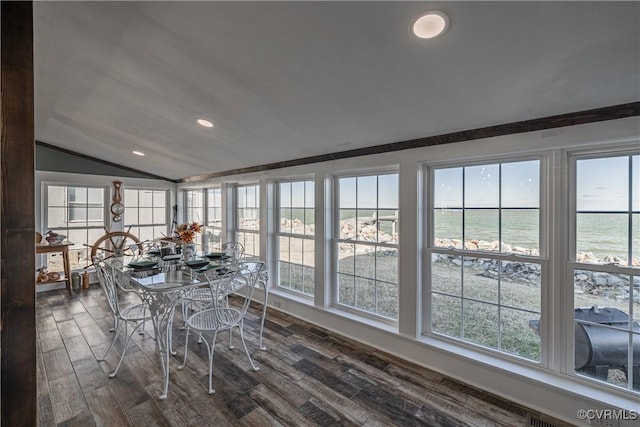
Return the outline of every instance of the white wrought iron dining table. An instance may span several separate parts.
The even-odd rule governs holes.
[[[173,320],[176,306],[180,301],[185,291],[204,286],[209,286],[208,282],[201,274],[202,270],[190,268],[180,261],[170,262],[159,261],[157,265],[144,269],[135,269],[128,267],[136,258],[124,256],[110,258],[104,261],[108,267],[113,269],[118,284],[126,288],[134,288],[148,305],[151,314],[157,349],[163,372],[163,390],[158,399],[163,400],[167,398],[169,381],[169,366],[170,356],[175,354],[172,350],[172,334]],[[259,350],[266,350],[262,339],[268,299],[268,272],[265,271],[257,282],[264,290],[264,299],[259,336]],[[218,268],[231,268],[224,261],[210,263],[209,267]],[[258,265],[255,261],[242,262],[243,268],[250,270]]]

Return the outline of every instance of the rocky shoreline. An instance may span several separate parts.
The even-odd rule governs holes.
[[[500,261],[491,259],[481,258],[481,254],[476,258],[463,258],[442,254],[435,254],[433,261],[458,267],[462,266],[473,269],[476,275],[489,278],[506,280],[516,283],[526,284],[532,286],[540,286],[541,267],[538,263],[510,261]],[[626,274],[618,274],[576,269],[574,273],[574,292],[581,294],[586,294],[619,301],[628,301],[630,292],[630,276]],[[594,264],[626,264],[626,260],[613,256],[606,256],[600,259],[590,253],[578,253],[576,258],[578,262]],[[498,251],[501,242],[495,241],[491,242],[470,240],[464,243],[465,249],[471,250]],[[526,255],[537,256],[539,252],[535,249],[528,249],[503,243],[504,250],[519,255]],[[462,248],[462,242],[458,240],[436,239],[436,246]],[[633,277],[633,301],[640,304],[640,275]],[[640,265],[634,258],[631,263],[635,266]]]
[[[444,254],[435,254],[432,261],[458,268],[462,266],[473,270],[476,275],[493,279],[501,279],[516,283],[539,287],[541,282],[541,265],[535,262],[513,261],[501,261],[484,258],[480,252],[476,258],[467,257],[463,258]],[[370,219],[356,222],[355,218],[340,221],[340,238],[347,240],[353,239],[353,243],[340,243],[340,258],[352,256],[372,254],[377,248],[369,245],[357,245],[358,241],[389,243],[397,243],[397,233],[387,233],[380,229],[376,220],[374,216]],[[621,301],[628,301],[630,290],[629,275],[583,270],[577,269],[574,274],[574,292]],[[524,256],[540,256],[537,248],[532,249],[497,241],[469,240],[464,242],[456,239],[435,238],[435,247],[497,252],[502,247],[502,251]],[[615,256],[606,256],[600,259],[590,252],[576,254],[577,262],[593,264],[611,264],[626,265],[626,260]],[[292,221],[284,219],[281,225],[291,228],[294,233],[304,233],[305,224],[297,218]],[[640,303],[640,275],[633,277],[633,298],[635,303]],[[377,256],[397,257],[397,248],[378,248]],[[634,258],[631,263],[635,267],[640,266],[640,261]],[[306,230],[313,230],[311,224]]]

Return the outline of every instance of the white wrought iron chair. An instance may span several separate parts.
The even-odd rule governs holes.
[[[182,312],[184,321],[189,317],[189,313],[194,311],[194,309],[200,309],[211,302],[211,293],[209,289],[198,288],[200,289],[192,289],[185,292],[182,298]],[[230,266],[241,262],[244,255],[244,248],[242,244],[238,242],[226,242],[221,246],[222,250],[228,258]],[[230,338],[230,346],[231,344],[231,336]]]
[[[243,259],[245,251],[244,247],[241,243],[237,242],[227,242],[223,243],[221,247],[223,252],[233,261],[239,261]]]
[[[108,269],[108,273],[112,274],[115,285],[121,299],[127,299],[126,295],[134,295],[139,299],[141,304],[146,302],[138,290],[132,287],[127,276],[120,271]],[[96,264],[104,260],[104,259],[99,256],[93,257],[93,265],[99,278],[98,266]],[[119,325],[120,319],[114,315],[113,318],[113,327],[109,332],[115,332]],[[142,325],[143,330],[139,331],[140,335],[144,335],[144,325]],[[123,294],[125,297],[121,298]]]
[[[208,307],[189,316],[186,320],[186,332],[184,356],[184,361],[177,369],[181,369],[187,364],[189,335],[192,330],[203,340],[207,347],[209,360],[209,395],[215,392],[212,385],[213,365],[216,340],[219,332],[227,331],[231,334],[233,328],[238,327],[242,344],[251,366],[255,372],[259,369],[252,360],[245,342],[243,329],[244,321],[255,287],[256,281],[264,265],[260,262],[260,268],[251,271],[239,264],[234,268],[229,268],[225,274],[220,275],[216,269],[210,270],[204,274],[208,283],[211,294],[211,302]],[[232,293],[236,293],[241,299],[241,305],[237,307],[229,305],[227,297]]]
[[[114,316],[114,336],[108,348],[102,357],[97,361],[103,361],[113,346],[119,335],[120,328],[124,323],[125,342],[121,356],[115,370],[109,374],[109,378],[115,377],[121,365],[133,335],[142,326],[141,334],[144,334],[144,325],[147,320],[151,320],[151,315],[147,303],[134,304],[124,308],[120,307],[118,296],[118,289],[114,272],[100,258],[94,258],[94,264],[100,285],[104,292],[110,307]],[[129,333],[129,323],[133,324],[133,329]]]

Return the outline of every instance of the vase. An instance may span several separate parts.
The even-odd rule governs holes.
[[[182,245],[182,257],[183,261],[190,261],[194,259],[195,259],[196,253],[196,244],[194,243],[187,243]]]

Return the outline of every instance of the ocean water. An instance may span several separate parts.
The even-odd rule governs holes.
[[[640,260],[640,214],[633,214],[632,223],[632,228],[630,231],[629,215],[625,214],[614,214],[610,213],[604,214],[598,213],[596,214],[578,214],[576,222],[577,246],[577,252],[591,252],[599,258],[609,255],[613,255],[626,259],[628,255],[628,250],[629,240],[632,244],[632,257]]]
[[[500,236],[500,214],[498,210],[490,209],[479,209],[475,210],[467,210],[464,219],[464,241],[475,240],[494,241],[501,240],[512,245],[530,249],[539,248],[539,214],[537,210],[510,210],[502,212],[502,236]],[[433,222],[434,226],[434,236],[438,238],[454,239],[463,240],[463,214],[461,210],[436,210],[434,214]]]
[[[577,252],[590,252],[601,259],[608,255],[627,259],[629,239],[632,243],[633,258],[640,259],[640,214],[634,214],[631,240],[629,237],[629,218],[628,214],[598,213],[596,214],[578,214],[576,223],[577,243]],[[502,242],[530,249],[539,248],[539,234],[540,230],[538,210],[513,209],[502,211]],[[464,240],[481,240],[490,241],[499,240],[499,211],[491,209],[466,210]],[[436,210],[433,216],[435,236],[439,238],[456,239],[462,240],[462,210]],[[300,219],[304,222],[313,223],[313,210],[307,211],[293,209],[287,216]],[[340,213],[340,220],[347,220],[356,217],[356,211],[344,209]],[[358,213],[361,219],[371,219],[371,210],[363,210]],[[380,216],[392,216],[395,210],[380,210]],[[385,232],[391,232],[390,223],[383,223],[382,227]]]
[[[616,256],[626,259],[628,254],[629,234],[629,218],[627,214],[600,213],[596,214],[578,214],[576,223],[577,247],[577,252],[590,252],[600,259],[608,255]],[[527,248],[539,248],[539,210],[517,210],[502,210],[502,242]],[[491,241],[499,239],[499,210],[484,209],[482,210],[468,210],[465,219],[465,241],[473,239]],[[434,229],[436,238],[462,239],[462,212],[458,210],[434,211]],[[640,214],[634,214],[632,235],[633,251],[633,257],[640,258]]]

